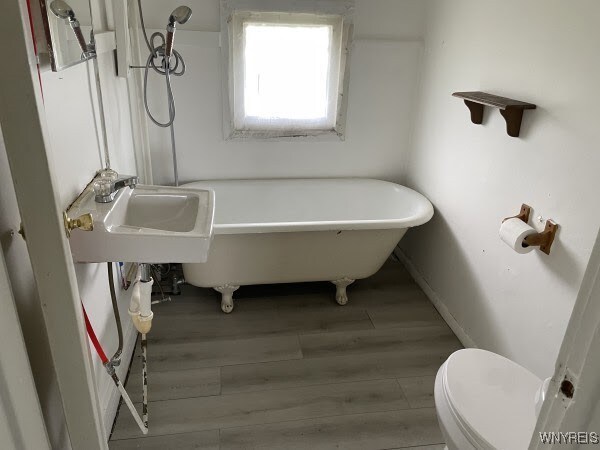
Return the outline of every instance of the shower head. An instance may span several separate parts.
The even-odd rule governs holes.
[[[174,40],[174,36],[176,28],[176,23],[183,24],[187,22],[190,18],[192,14],[192,10],[187,6],[179,6],[173,11],[169,17],[169,21],[167,27],[165,50],[165,55],[167,62],[172,53]]]
[[[65,1],[61,0],[55,0],[50,3],[50,9],[57,18],[64,19],[75,20],[75,15],[73,10]]]
[[[69,4],[62,0],[53,0],[50,4],[50,9],[55,16],[60,19],[64,19],[68,21],[75,35],[83,55],[87,57],[90,53],[90,51],[81,30],[79,21],[76,19],[74,11]]]
[[[185,24],[190,18],[192,14],[192,9],[187,6],[179,6],[172,12],[169,18],[169,24],[174,25],[176,22],[180,24]]]

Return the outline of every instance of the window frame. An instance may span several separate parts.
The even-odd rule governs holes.
[[[233,53],[231,77],[233,76],[234,91],[233,100],[233,123],[236,130],[245,131],[274,131],[292,133],[308,131],[333,131],[335,127],[338,104],[337,99],[341,77],[339,73],[341,56],[342,20],[341,16],[288,13],[284,14],[275,13],[239,11],[234,14],[232,23],[233,35],[232,49]],[[287,25],[294,26],[314,27],[325,26],[331,27],[327,90],[328,115],[320,123],[315,120],[314,125],[310,125],[310,119],[299,120],[288,119],[274,120],[270,126],[266,120],[254,116],[246,115],[245,104],[245,78],[246,60],[245,56],[246,42],[246,28],[247,24],[253,24],[283,26]],[[329,125],[324,127],[323,122]]]
[[[304,2],[282,0],[278,0],[276,10],[265,7],[265,2],[250,0],[222,0],[222,22],[221,49],[223,56],[223,92],[223,130],[225,139],[257,139],[296,140],[301,139],[344,140],[349,77],[349,52],[353,26],[354,0],[328,0],[305,2],[310,4],[308,8],[303,7]],[[335,115],[328,116],[330,126],[326,128],[315,128],[290,125],[283,128],[271,127],[259,128],[255,126],[246,127],[238,125],[247,123],[242,116],[244,88],[243,45],[243,25],[248,22],[286,24],[327,25],[332,27],[332,48],[339,47],[339,54],[332,52],[331,59],[334,63],[334,76],[329,78],[329,91],[333,90],[328,99],[331,105],[335,105]]]

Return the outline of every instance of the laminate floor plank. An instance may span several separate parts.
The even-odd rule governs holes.
[[[305,311],[299,313],[290,309],[279,311],[275,309],[268,311],[250,311],[241,313],[223,314],[219,316],[205,319],[192,314],[181,314],[176,317],[155,315],[153,326],[149,339],[151,344],[185,342],[191,338],[202,339],[206,342],[226,338],[234,338],[268,336],[280,336],[300,333],[304,334],[344,330],[373,329],[373,325],[369,316],[364,309],[345,309],[338,306],[338,310],[329,311]]]
[[[220,379],[220,368],[207,368],[167,371],[161,372],[153,371],[150,362],[148,374],[148,397],[150,401],[167,400],[172,399],[218,395],[221,393]],[[129,375],[126,387],[129,394],[133,402],[142,402],[142,379],[141,372],[132,372]]]
[[[397,378],[399,383],[411,407],[412,408],[435,407],[434,394],[434,390],[435,376],[418,376],[416,377]]]
[[[137,449],[148,450],[219,450],[220,444],[219,430],[211,430],[207,431],[170,435],[143,437],[120,440],[114,440],[109,442],[109,450],[133,450]]]
[[[376,328],[381,328],[420,327],[445,324],[445,323],[437,311],[424,294],[421,292],[410,298],[399,299],[394,304],[386,303],[382,305],[373,305],[368,308],[368,314]]]
[[[302,352],[305,358],[322,357],[329,357],[343,355],[359,355],[372,353],[408,351],[419,352],[436,345],[460,345],[458,341],[448,326],[444,324],[424,327],[394,328],[337,332],[303,335],[299,336]]]
[[[397,411],[340,416],[320,419],[314,419],[238,428],[221,429],[221,450],[257,449],[266,450],[329,450],[333,449],[356,450],[372,450],[443,442],[434,409],[428,409]]]
[[[392,411],[410,408],[396,380],[392,379],[305,387],[238,394],[150,402],[149,407],[151,420],[149,435],[175,434],[230,427],[254,425],[304,419],[371,412]],[[135,438],[139,433],[139,428],[130,414],[124,414],[119,418],[113,434],[113,439]]]
[[[235,364],[240,364],[293,359],[300,359],[302,355],[297,336],[292,335],[274,337],[218,340],[207,342],[201,339],[190,339],[184,342],[154,344],[150,342],[148,346],[148,354],[149,366],[153,372],[192,369],[196,368],[225,366]],[[132,371],[141,369],[141,357],[137,351],[132,364]]]
[[[338,305],[334,300],[335,294],[335,288],[330,288],[320,293],[316,293],[309,295],[294,295],[282,296],[278,298],[273,298],[273,303],[278,310],[282,310],[291,309],[295,311],[320,311],[325,310],[334,311],[338,311],[342,309],[376,309],[387,306],[393,307],[395,306],[400,307],[406,301],[411,301],[417,298],[428,302],[421,289],[414,283],[399,288],[393,285],[380,286],[380,288],[366,287],[360,287],[359,282],[365,280],[359,280],[347,288],[347,292],[349,300],[347,304],[343,306]]]
[[[387,450],[445,450],[446,447],[445,444],[438,444],[434,445],[418,446],[402,447],[398,447],[390,449],[384,449]]]
[[[222,393],[246,392],[342,382],[346,382],[397,377],[407,377],[435,375],[439,368],[451,353],[461,348],[460,344],[453,338],[444,343],[435,342],[429,347],[422,346],[418,353],[409,348],[399,351],[365,354],[358,356],[350,355],[250,364],[228,366],[221,369]]]

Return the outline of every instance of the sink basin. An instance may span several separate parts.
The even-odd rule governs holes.
[[[76,229],[71,232],[70,243],[73,257],[76,262],[107,262],[114,261],[156,263],[177,262],[206,262],[212,237],[214,209],[214,191],[188,188],[139,185],[133,189],[125,188],[120,190],[113,201],[109,203],[99,203],[95,201],[93,189],[88,188],[68,211],[69,217],[74,218],[87,213],[92,213],[94,228],[91,232]]]
[[[144,194],[134,193],[130,198],[123,225],[128,226],[178,232],[189,232],[194,229],[199,207],[199,199],[197,195],[181,194]]]

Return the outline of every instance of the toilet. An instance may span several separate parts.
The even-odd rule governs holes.
[[[452,354],[441,367],[436,376],[434,393],[438,420],[448,450],[467,450],[480,449],[519,450],[528,448],[548,383],[549,379],[544,381],[523,367],[504,357],[488,351],[477,349],[463,349]]]

